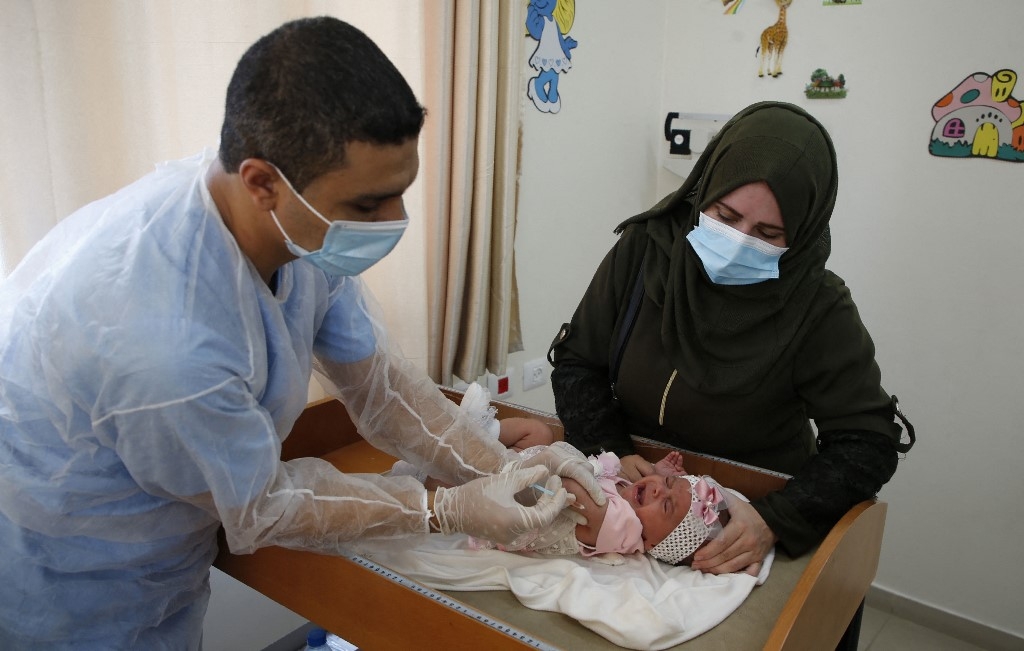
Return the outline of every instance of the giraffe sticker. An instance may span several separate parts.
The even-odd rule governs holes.
[[[931,154],[942,157],[980,157],[1024,163],[1024,111],[1019,100],[1012,96],[1017,77],[1013,70],[1003,69],[990,76],[983,72],[974,73],[966,78],[933,105],[932,116],[935,121],[929,148]]]
[[[786,25],[786,12],[793,0],[775,0],[779,10],[779,17],[775,24],[765,29],[762,33],[758,50],[760,54],[760,61],[758,76],[764,77],[767,62],[767,73],[774,78],[782,74],[782,56],[788,40],[788,31]]]

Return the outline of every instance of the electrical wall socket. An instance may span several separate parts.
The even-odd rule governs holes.
[[[538,358],[524,363],[523,368],[523,391],[534,389],[547,383],[549,363],[545,358]]]

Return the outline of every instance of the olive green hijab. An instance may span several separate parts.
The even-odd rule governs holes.
[[[632,223],[647,228],[644,281],[646,293],[662,308],[662,340],[682,378],[696,390],[719,394],[739,394],[752,392],[789,346],[802,323],[812,315],[830,251],[829,222],[837,197],[837,162],[832,142],[820,123],[796,105],[766,101],[748,107],[729,120],[704,151],[681,187],[649,210],[620,224],[617,233]],[[780,278],[751,285],[731,286],[712,284],[685,236],[698,225],[699,212],[738,187],[757,181],[766,181],[780,205],[788,250],[780,259]]]

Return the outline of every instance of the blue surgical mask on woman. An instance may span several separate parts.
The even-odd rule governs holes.
[[[747,235],[700,212],[698,226],[687,235],[687,239],[702,262],[706,272],[713,283],[723,285],[748,285],[779,278],[779,259],[789,248],[775,246],[755,237]]]
[[[328,220],[299,194],[280,170],[274,167],[287,186],[305,207],[328,226],[321,249],[308,251],[292,241],[281,225],[273,210],[269,212],[284,237],[286,245],[290,252],[334,276],[354,276],[360,274],[387,255],[397,244],[409,223],[409,219],[372,222]]]

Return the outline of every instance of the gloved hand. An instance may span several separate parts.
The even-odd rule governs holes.
[[[544,467],[553,475],[570,478],[576,481],[586,490],[597,505],[604,506],[607,500],[595,476],[595,469],[586,456],[571,445],[563,441],[557,441],[539,453],[526,459],[513,461],[506,465],[502,472],[506,473],[523,468]]]
[[[544,479],[549,473],[542,465],[501,474],[483,477],[452,488],[438,488],[435,494],[433,509],[443,534],[459,532],[505,545],[538,531],[548,528],[568,504],[574,500],[562,486],[558,475],[549,476],[544,486],[553,494],[543,494],[533,506],[525,506],[517,502],[514,496],[525,488]]]
[[[502,546],[504,551],[540,551],[549,555],[579,555],[579,546],[576,540],[575,531],[578,524],[574,508],[567,508],[562,511],[551,524],[542,530],[536,530],[520,537]]]

